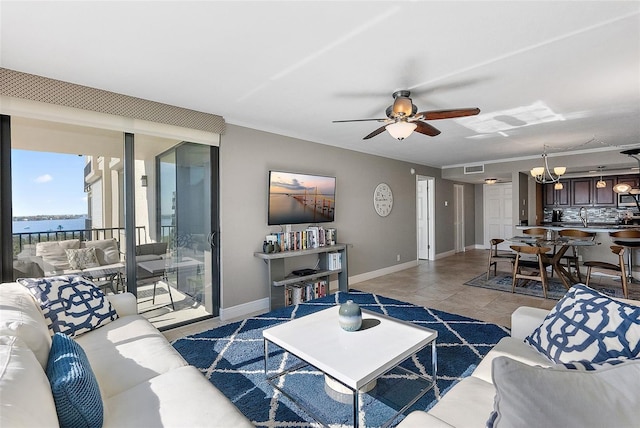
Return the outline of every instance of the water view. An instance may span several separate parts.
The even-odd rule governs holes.
[[[87,216],[83,216],[75,218],[44,219],[32,220],[24,220],[12,221],[13,234],[22,233],[30,233],[54,231],[58,231],[81,230],[86,228]]]

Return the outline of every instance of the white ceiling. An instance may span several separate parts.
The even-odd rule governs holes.
[[[0,1],[1,66],[7,68],[224,116],[227,122],[320,143],[438,167],[540,155],[546,143],[549,153],[613,150],[640,146],[640,1],[465,1],[371,1],[309,2],[305,1],[161,2],[24,2]],[[339,119],[382,118],[394,90],[409,89],[419,110],[480,107],[480,116],[429,122],[443,132],[435,138],[415,133],[400,143],[385,132],[368,141],[361,138],[381,125],[377,122],[331,123]]]

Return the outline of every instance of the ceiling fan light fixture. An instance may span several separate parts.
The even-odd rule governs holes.
[[[400,121],[387,125],[385,128],[394,139],[402,140],[410,135],[417,128],[417,124],[404,121]]]
[[[407,117],[412,114],[413,107],[412,100],[406,97],[397,97],[393,105],[393,111],[394,115],[398,115]]]

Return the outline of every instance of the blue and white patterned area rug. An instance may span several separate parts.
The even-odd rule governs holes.
[[[438,331],[437,348],[438,369],[435,387],[410,408],[405,414],[415,409],[428,410],[457,382],[470,374],[488,351],[503,337],[510,333],[507,328],[473,319],[415,305],[373,294],[352,291],[348,293],[339,293],[298,305],[278,309],[264,314],[176,340],[172,344],[190,364],[196,366],[220,390],[258,427],[299,427],[318,426],[311,417],[267,383],[264,371],[264,348],[262,334],[264,329],[344,302],[350,298],[363,308],[417,324]],[[311,366],[286,375],[284,379],[285,389],[296,390],[313,402],[306,402],[319,413],[324,422],[333,427],[353,426],[352,402],[341,403],[338,397],[331,398],[325,391],[323,374]],[[377,427],[393,416],[401,408],[402,394],[410,391],[416,381],[392,371],[379,380],[377,387],[363,398],[359,414],[360,426]],[[431,374],[431,346],[401,364],[414,372]],[[292,366],[298,359],[271,344],[270,349],[269,367]],[[395,392],[382,396],[378,394],[382,389]],[[399,423],[405,416],[400,414],[392,425]],[[399,400],[393,399],[394,394]]]
[[[487,281],[486,276],[486,272],[466,282],[465,285],[475,286],[512,293],[512,274],[498,271],[495,277],[492,273]],[[544,298],[541,282],[533,280],[526,280],[520,279],[518,285],[515,289],[515,293]],[[567,290],[562,283],[557,277],[548,277],[548,287],[547,298],[557,300],[561,299],[566,294]],[[590,287],[602,293],[613,297],[620,298],[624,297],[620,285],[601,285],[597,283],[598,279],[597,277],[590,282]],[[635,293],[631,286],[630,298],[635,298]]]

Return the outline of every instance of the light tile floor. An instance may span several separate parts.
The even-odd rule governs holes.
[[[351,288],[361,291],[374,293],[415,304],[510,327],[510,315],[518,306],[530,306],[551,309],[557,301],[552,300],[502,292],[464,285],[465,282],[486,271],[488,252],[484,250],[471,250],[434,261],[421,261],[416,267],[351,285]],[[170,340],[210,329],[235,320],[221,321],[216,318],[162,332]]]

